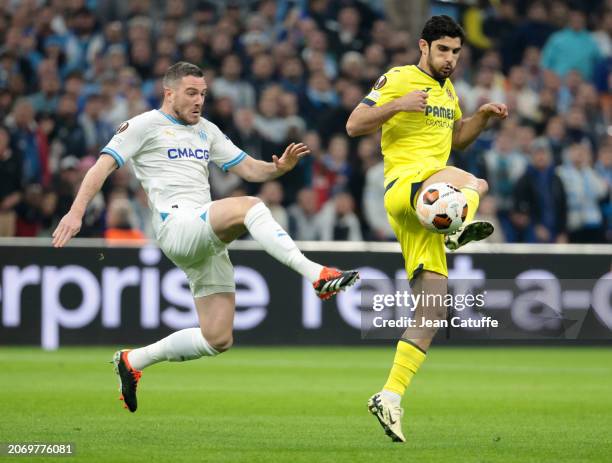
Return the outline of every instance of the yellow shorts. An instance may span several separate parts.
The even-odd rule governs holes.
[[[415,209],[416,195],[425,180],[435,173],[445,168],[446,167],[427,168],[417,171],[402,172],[397,178],[392,179],[386,184],[384,202],[389,222],[400,244],[405,263],[405,267],[409,280],[416,278],[421,271],[426,270],[448,276],[446,257],[444,243],[444,235],[431,232],[425,229],[418,220]]]

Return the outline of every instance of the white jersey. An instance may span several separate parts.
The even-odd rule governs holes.
[[[215,124],[203,118],[195,125],[186,125],[159,110],[151,110],[135,117],[121,124],[113,137],[101,152],[112,156],[120,167],[126,162],[131,160],[135,174],[147,193],[151,207],[158,213],[170,211],[173,205],[181,204],[194,207],[203,206],[211,201],[208,163],[213,160],[224,172],[243,161],[247,155],[230,141]]]

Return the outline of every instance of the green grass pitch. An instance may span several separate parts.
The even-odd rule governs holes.
[[[67,348],[48,353],[33,348],[0,348],[0,442],[75,442],[75,457],[0,457],[0,461],[147,462],[374,462],[612,462],[612,348],[433,348],[404,400],[404,431],[409,441],[405,444],[392,444],[366,409],[367,397],[381,388],[393,356],[393,348],[237,348],[215,358],[189,362],[157,364],[145,371],[139,388],[139,410],[133,415],[119,405],[116,379],[109,362],[114,348]]]

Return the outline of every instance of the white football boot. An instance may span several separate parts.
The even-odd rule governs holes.
[[[403,415],[403,410],[400,405],[387,400],[380,392],[373,395],[368,401],[368,409],[370,413],[376,417],[387,435],[391,438],[393,442],[405,442],[406,440],[403,434],[401,426],[401,419]]]

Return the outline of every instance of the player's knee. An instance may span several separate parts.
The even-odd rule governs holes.
[[[262,202],[260,198],[252,196],[248,196],[244,197],[245,207],[246,212],[254,206]]]
[[[240,222],[243,223],[246,218],[248,212],[255,206],[259,204],[263,204],[259,198],[251,196],[246,196],[241,198],[242,202]]]
[[[489,186],[487,181],[483,179],[477,179],[478,186],[477,189],[480,195],[481,196],[485,195],[489,190]]]

